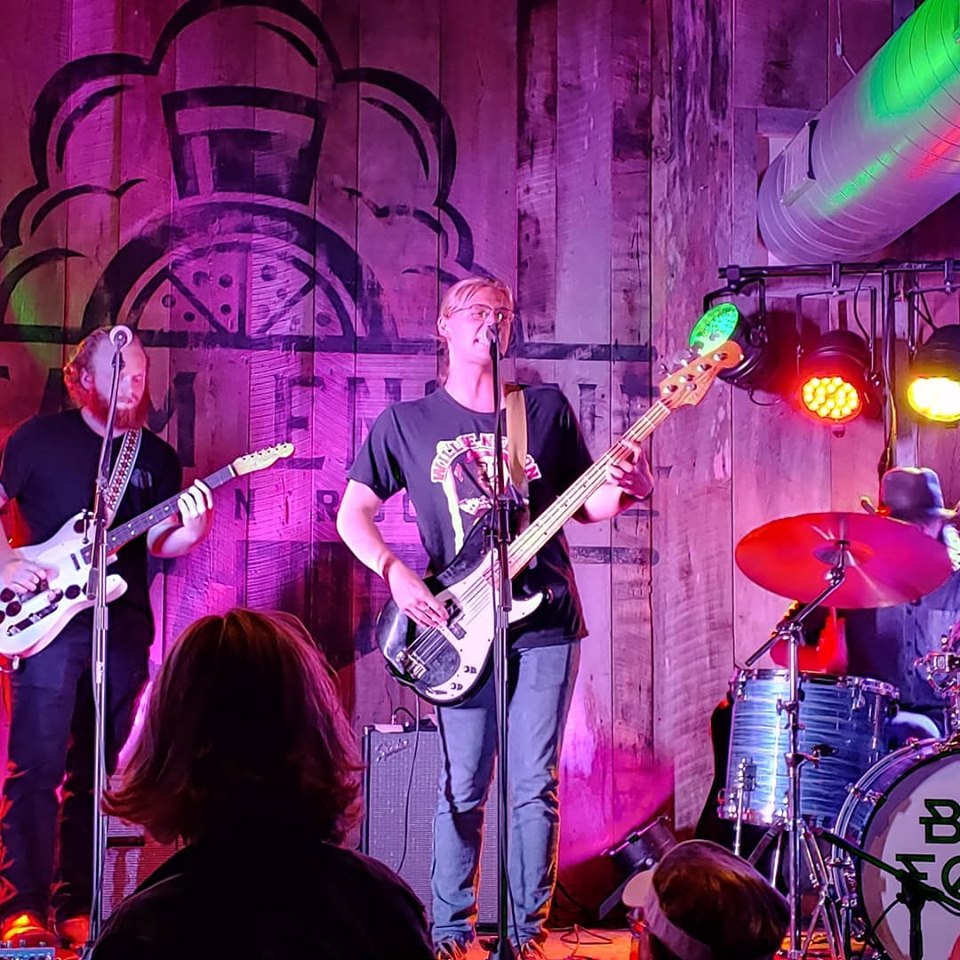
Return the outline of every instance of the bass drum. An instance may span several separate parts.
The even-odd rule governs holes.
[[[915,870],[924,881],[960,900],[960,740],[926,740],[902,748],[884,757],[859,779],[840,810],[835,830],[838,835],[892,866]],[[909,960],[909,915],[906,906],[896,901],[901,886],[895,878],[867,863],[852,864],[850,856],[834,848],[836,881],[868,929],[876,925],[876,937],[891,960]],[[949,913],[934,901],[924,905],[922,916],[924,956],[944,960],[960,958],[960,918]]]

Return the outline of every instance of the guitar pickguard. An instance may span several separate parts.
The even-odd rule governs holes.
[[[391,599],[382,610],[377,625],[377,639],[391,669],[400,681],[411,686],[427,701],[441,705],[451,705],[467,698],[483,680],[488,669],[494,633],[492,594],[490,583],[490,557],[482,551],[484,532],[475,528],[458,556],[441,574],[426,580],[428,587],[446,606],[449,618],[447,624],[439,628],[423,628],[402,614]],[[543,593],[527,597],[514,596],[509,618],[511,624],[527,617],[544,601]]]

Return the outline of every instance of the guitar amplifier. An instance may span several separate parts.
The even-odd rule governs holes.
[[[428,918],[432,920],[431,876],[434,816],[441,763],[440,735],[435,726],[421,723],[420,729],[389,725],[367,726],[363,732],[365,810],[361,838],[361,851],[381,861],[402,877],[426,907]],[[495,926],[497,921],[497,776],[491,785],[486,811],[480,870],[478,924]]]

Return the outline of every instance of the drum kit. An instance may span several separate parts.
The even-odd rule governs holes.
[[[796,960],[809,956],[817,928],[822,926],[832,959],[849,960],[854,956],[876,956],[896,960],[960,960],[960,636],[943,637],[942,649],[922,656],[915,664],[946,703],[949,729],[944,739],[918,741],[888,753],[887,745],[898,699],[897,688],[873,679],[799,672],[804,620],[819,606],[850,609],[882,607],[917,601],[949,579],[952,569],[946,547],[913,525],[876,514],[814,513],[774,520],[752,531],[737,544],[736,561],[742,572],[761,587],[803,603],[751,657],[732,680],[732,723],[725,789],[720,796],[720,816],[734,823],[734,847],[739,854],[743,824],[767,827],[767,832],[750,859],[757,861],[775,840],[773,878],[779,873],[780,840],[785,841],[790,922],[788,958]],[[779,640],[788,648],[788,670],[752,669],[752,665]],[[802,930],[804,892],[816,897]],[[865,944],[859,953],[852,952],[855,940]]]

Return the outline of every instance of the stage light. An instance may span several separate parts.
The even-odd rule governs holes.
[[[767,389],[781,364],[780,353],[776,344],[771,344],[768,325],[762,306],[757,316],[745,317],[734,303],[723,302],[714,305],[702,315],[691,330],[688,340],[690,347],[700,355],[704,355],[725,341],[732,340],[740,346],[744,359],[740,364],[719,374],[720,378],[734,386],[749,390]]]
[[[912,409],[925,419],[936,422],[954,424],[960,422],[960,325],[947,325],[936,330],[921,347],[911,368],[911,379],[907,388],[907,399]]]
[[[822,335],[814,347],[803,355],[800,365],[800,374],[797,396],[800,409],[815,420],[837,425],[849,422],[874,405],[870,380],[870,351],[864,339],[855,332],[847,330],[832,330]]]

